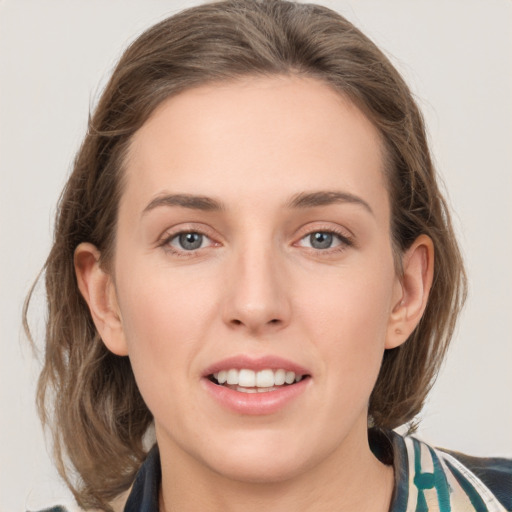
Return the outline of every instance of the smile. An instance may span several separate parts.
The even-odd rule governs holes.
[[[311,387],[313,380],[313,374],[309,369],[291,360],[270,354],[254,356],[244,354],[240,354],[215,362],[203,370],[201,381],[203,388],[212,399],[214,403],[219,405],[222,409],[243,415],[271,415],[285,410],[300,399]]]
[[[255,371],[248,369],[237,369],[233,368],[228,370],[222,370],[209,376],[211,381],[217,384],[239,392],[248,393],[253,393],[272,392],[301,381],[303,379],[303,375],[283,369],[271,370],[273,369],[264,369],[259,371]]]

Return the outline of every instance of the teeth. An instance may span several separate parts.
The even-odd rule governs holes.
[[[286,371],[281,369],[278,369],[274,374],[275,385],[283,385],[285,382],[286,375]]]
[[[301,380],[303,376],[294,372],[281,369],[276,370],[266,369],[256,372],[249,369],[231,369],[227,370],[223,370],[213,374],[213,376],[218,383],[238,386],[238,390],[245,392],[262,392],[270,390],[269,388],[276,389],[275,386],[281,386],[285,384],[292,384]]]
[[[238,370],[234,369],[230,369],[227,373],[227,381],[226,379],[227,384],[234,385],[238,384],[239,380],[239,374]]]
[[[256,383],[256,375],[254,371],[246,369],[243,369],[239,371],[238,380],[238,385],[242,387],[245,387],[250,388],[255,387]]]
[[[295,376],[294,372],[288,371],[287,370],[285,377],[285,382],[288,384],[292,384],[295,380]]]
[[[236,389],[237,391],[245,393],[256,393],[258,392],[260,388],[251,387],[249,388],[238,386]],[[261,389],[263,389],[262,387]]]
[[[273,387],[275,383],[274,371],[270,370],[263,370],[256,373],[256,386],[261,388],[262,387]]]

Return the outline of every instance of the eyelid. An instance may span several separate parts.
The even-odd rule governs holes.
[[[335,225],[327,223],[309,223],[300,228],[296,241],[293,245],[310,249],[315,252],[319,253],[321,252],[326,253],[340,251],[355,245],[355,238],[351,231],[338,225]],[[310,247],[306,247],[299,245],[301,241],[317,232],[333,234],[338,239],[340,243],[336,246],[325,249],[318,249]]]
[[[217,237],[212,234],[212,230],[202,226],[198,226],[192,223],[187,223],[185,224],[180,224],[171,228],[166,229],[160,237],[158,238],[157,245],[172,253],[191,256],[209,247],[222,245],[217,241]],[[170,242],[177,237],[187,233],[197,233],[210,240],[211,243],[206,247],[202,247],[195,250],[188,250],[178,248],[170,245]]]

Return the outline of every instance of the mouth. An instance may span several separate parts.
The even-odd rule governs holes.
[[[308,393],[312,379],[312,374],[309,370],[293,361],[271,354],[255,356],[244,354],[239,354],[215,363],[204,370],[202,381],[205,390],[213,400],[223,408],[244,416],[253,416],[272,415],[286,410]]]
[[[307,374],[303,374],[284,369],[264,369],[257,371],[244,368],[231,368],[209,374],[207,377],[211,382],[219,386],[243,393],[264,393],[275,392],[294,385],[311,377]]]

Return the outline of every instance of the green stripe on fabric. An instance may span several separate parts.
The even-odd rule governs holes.
[[[416,507],[416,512],[428,512],[428,505],[426,501],[424,490],[435,488],[437,496],[438,506],[439,512],[451,512],[450,493],[450,488],[445,474],[439,459],[434,450],[427,446],[433,463],[433,473],[426,472],[422,472],[421,463],[421,445],[419,441],[413,438],[414,453],[415,461],[415,468],[414,483],[418,490],[418,499]]]
[[[444,472],[441,464],[437,455],[432,448],[429,447],[429,450],[432,457],[434,469],[434,481],[438,497],[438,501],[439,507],[440,512],[451,512],[450,495],[450,488],[446,476]]]
[[[421,447],[419,442],[414,438],[412,438],[414,449],[414,466],[415,472],[413,481],[418,490],[418,497],[415,512],[428,512],[428,507],[424,493],[424,489],[429,489],[433,487],[432,473],[422,473],[421,469]]]

